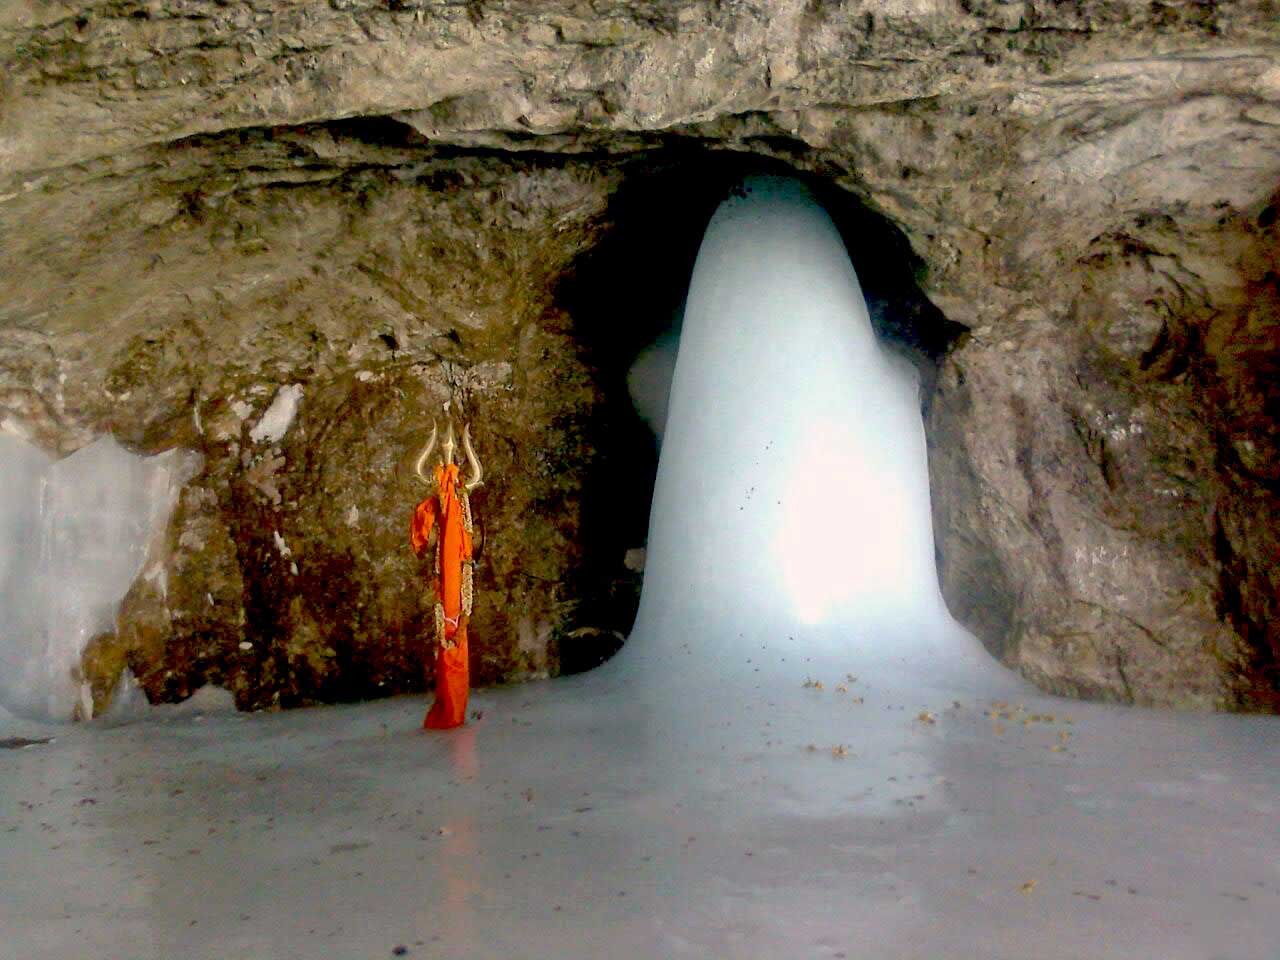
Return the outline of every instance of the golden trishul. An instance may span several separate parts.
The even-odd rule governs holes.
[[[471,467],[472,477],[465,485],[465,491],[471,491],[483,482],[482,466],[475,452],[470,439],[469,424],[465,424],[463,430],[461,444]],[[433,429],[429,439],[416,462],[415,471],[419,478],[430,486],[434,481],[422,471],[436,444],[438,435],[438,425],[433,419]],[[457,447],[454,437],[454,426],[451,419],[447,425],[447,431],[442,446],[442,464],[447,465],[454,462],[454,453]]]

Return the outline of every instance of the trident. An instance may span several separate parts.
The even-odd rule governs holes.
[[[469,430],[469,424],[465,424],[463,429],[461,441],[462,448],[470,465],[470,478],[465,484],[465,490],[471,492],[483,482],[483,473],[482,466],[472,446]],[[434,420],[432,434],[417,460],[415,470],[419,478],[429,485],[433,482],[424,471],[424,467],[437,442],[438,426]],[[442,444],[443,462],[446,465],[453,463],[457,445],[454,438],[454,424],[449,419],[445,437]]]

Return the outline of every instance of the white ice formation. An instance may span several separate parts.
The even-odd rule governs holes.
[[[153,537],[165,529],[179,491],[195,470],[199,456],[178,450],[147,458],[129,453],[110,437],[103,437],[56,463],[37,449],[9,435],[0,438],[0,665],[0,705],[15,714],[39,720],[68,721],[84,698],[78,675],[81,654],[93,635],[114,629],[118,605],[141,570]]]
[[[627,380],[629,393],[636,411],[653,432],[660,445],[666,427],[670,390],[673,377],[679,344],[679,333],[676,328],[665,332],[639,354],[628,371]]]
[[[680,337],[652,512],[642,607],[628,657],[683,656],[692,634],[698,654],[682,658],[686,669],[721,676],[749,648],[793,649],[798,656],[835,655],[863,666],[875,664],[1002,678],[989,657],[948,615],[938,589],[932,538],[926,454],[916,372],[907,361],[882,349],[873,333],[859,284],[837,229],[822,208],[798,181],[756,177],[713,215],[697,258]],[[661,340],[641,358],[653,367],[670,346]]]
[[[303,394],[303,387],[297,383],[279,388],[271,403],[259,422],[250,431],[250,438],[256,443],[268,442],[275,443],[283,439],[294,419]]]

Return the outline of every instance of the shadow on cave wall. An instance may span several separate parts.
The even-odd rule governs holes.
[[[621,567],[625,549],[645,545],[658,460],[655,436],[632,407],[625,377],[639,353],[668,331],[681,312],[705,229],[715,210],[748,175],[770,174],[794,177],[806,183],[835,222],[859,276],[874,328],[881,341],[907,354],[920,369],[927,397],[940,359],[965,327],[950,321],[921,293],[918,282],[924,267],[900,229],[830,180],[796,170],[781,161],[745,153],[674,148],[638,157],[610,201],[602,240],[582,255],[558,283],[556,304],[574,318],[574,331],[602,395],[591,430],[597,451],[583,488],[582,543],[584,561],[571,592],[581,598],[577,622],[607,625],[609,629],[573,631],[560,639],[561,673],[576,673],[595,667],[616,653],[633,624],[638,607],[641,574]]]

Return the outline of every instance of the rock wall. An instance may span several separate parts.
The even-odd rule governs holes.
[[[766,158],[820,178],[905,236],[922,291],[962,335],[942,357],[928,411],[939,564],[949,604],[997,654],[1051,690],[1147,703],[1270,710],[1277,706],[1277,340],[1276,190],[1280,182],[1280,22],[1272,3],[1056,2],[521,2],[96,0],[17,0],[0,18],[0,423],[60,454],[107,430],[141,452],[188,446],[206,457],[174,520],[170,601],[133,591],[116,637],[151,697],[178,697],[207,677],[233,686],[243,706],[354,696],[421,685],[422,571],[403,549],[403,520],[418,492],[405,464],[445,401],[471,422],[491,473],[476,506],[491,527],[477,629],[480,676],[498,680],[557,670],[559,640],[625,625],[632,521],[609,527],[598,480],[639,456],[600,347],[622,323],[559,294],[623,222],[624,187],[703,152]],[[283,390],[297,387],[297,412],[278,438],[262,421]]]
[[[1275,419],[1277,388],[1270,374],[1280,339],[1274,303],[1277,247],[1272,213],[1254,219],[1230,215],[1194,237],[1169,218],[1139,218],[1091,243],[1050,298],[999,323],[979,326],[946,359],[931,415],[935,508],[944,585],[957,615],[988,637],[998,637],[1000,654],[1041,685],[1057,692],[1155,704],[1275,708],[1277,637],[1270,616],[1274,598]]]
[[[608,177],[589,164],[435,158],[429,150],[392,150],[358,124],[354,130],[269,131],[164,151],[171,189],[127,177],[115,182],[124,197],[96,178],[69,186],[67,236],[54,250],[34,231],[10,243],[9,301],[57,290],[58,314],[36,330],[15,324],[5,330],[6,423],[61,452],[103,431],[144,452],[183,446],[203,453],[206,467],[182,493],[161,576],[138,581],[124,605],[117,634],[98,638],[86,659],[88,672],[130,666],[151,699],[180,699],[206,681],[229,687],[244,708],[350,698],[421,687],[431,676],[422,661],[431,626],[430,567],[408,551],[408,518],[425,491],[411,467],[435,420],[469,422],[488,477],[472,499],[484,533],[473,629],[478,683],[542,676],[558,669],[561,637],[579,629],[626,630],[636,597],[636,576],[622,567],[629,546],[616,522],[586,542],[581,534],[583,478],[618,442],[569,317],[553,305],[554,283],[593,236],[586,220],[602,211]],[[317,148],[350,161],[289,179]]]

